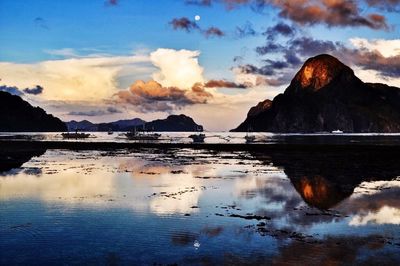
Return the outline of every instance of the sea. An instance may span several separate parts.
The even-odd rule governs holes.
[[[386,149],[300,150],[226,151],[186,148],[150,148],[103,150],[38,149],[34,150],[6,150],[1,148],[1,140],[32,141],[128,142],[122,132],[94,132],[90,138],[82,140],[63,140],[60,133],[0,133],[0,191],[0,265],[286,265],[400,265],[400,134],[293,134],[206,132],[205,143],[244,143],[245,134],[256,135],[256,142],[248,145],[284,143],[370,145]],[[162,132],[159,142],[178,143],[190,143],[189,132]]]

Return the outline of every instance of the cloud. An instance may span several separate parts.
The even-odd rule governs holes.
[[[18,88],[14,86],[9,86],[3,85],[1,86],[0,87],[0,91],[2,91],[10,93],[10,94],[19,96],[23,95],[23,92],[18,89]]]
[[[307,1],[303,0],[299,1],[283,0],[242,0],[200,1],[195,1],[191,0],[186,3],[204,6],[211,6],[213,2],[222,2],[228,10],[241,6],[249,6],[254,10],[258,11],[267,6],[272,6],[278,10],[278,15],[283,18],[289,19],[301,25],[308,25],[323,24],[329,27],[367,27],[373,29],[383,29],[387,30],[389,28],[386,22],[386,18],[382,15],[375,13],[363,14],[360,1],[336,0],[313,0]],[[399,0],[365,0],[368,6],[382,8],[391,11],[395,11],[399,4]]]
[[[28,94],[37,95],[42,93],[44,89],[44,88],[39,85],[37,85],[33,88],[26,88],[22,91]]]
[[[169,23],[173,28],[175,30],[183,30],[189,33],[190,32],[195,31],[195,30],[203,34],[206,38],[213,37],[223,37],[225,34],[222,30],[216,27],[210,27],[204,30],[200,28],[196,22],[191,20],[186,17],[183,17],[179,18],[175,18],[171,21]]]
[[[107,0],[103,3],[107,6],[117,6],[119,4],[119,0]]]
[[[377,51],[383,55],[385,57],[391,57],[395,56],[400,55],[400,39],[384,40],[386,39],[376,39],[370,40],[363,38],[352,38],[349,40],[352,45],[359,49],[365,49],[371,51]]]
[[[185,3],[191,5],[206,6],[211,6],[212,0],[185,0]]]
[[[237,26],[235,30],[235,36],[238,38],[242,38],[250,36],[254,36],[258,34],[257,33],[253,27],[253,25],[248,21],[242,26]]]
[[[0,91],[4,91],[14,95],[21,96],[25,94],[25,93],[27,94],[38,95],[42,93],[44,89],[39,85],[34,86],[36,87],[30,88],[26,88],[22,90],[15,86],[10,86],[2,85],[4,86],[0,86]]]
[[[158,67],[160,69],[153,74],[153,79],[165,87],[176,87],[186,89],[191,88],[193,84],[198,82],[202,83],[204,82],[203,73],[204,69],[200,66],[198,61],[199,51],[166,49],[160,48],[150,54],[150,59],[154,66]]]
[[[378,7],[378,8],[393,12],[399,12],[400,0],[366,0],[366,2],[369,6]]]
[[[241,84],[230,81],[224,80],[210,80],[204,84],[204,87],[209,88],[238,88],[242,89],[247,88],[249,84]]]
[[[135,109],[144,112],[155,112],[159,111],[164,112],[169,112],[173,110],[178,109],[186,105],[199,104],[207,103],[208,98],[212,97],[212,94],[205,91],[204,88],[197,83],[190,89],[181,89],[177,87],[165,87],[156,81],[152,80],[145,82],[141,80],[134,82],[128,90],[121,91],[116,94],[117,98],[117,102],[128,104]]]
[[[185,17],[180,17],[182,18],[174,18],[170,23],[172,26],[174,30],[184,30],[188,32],[190,32],[193,30],[198,30],[199,28],[199,27],[196,22],[192,21]]]
[[[400,209],[392,207],[386,206],[381,207],[377,212],[369,212],[365,215],[356,215],[350,220],[349,225],[356,226],[361,226],[366,225],[370,223],[377,224],[396,224],[396,225],[400,224]]]
[[[40,28],[48,30],[49,28],[47,24],[47,22],[44,18],[40,17],[36,17],[34,20],[34,22],[35,26],[40,27]]]
[[[79,101],[98,102],[104,99],[108,99],[117,92],[119,87],[125,87],[135,80],[151,74],[154,70],[148,55],[139,55],[117,56],[99,56],[79,58],[72,58],[56,60],[49,60],[36,63],[25,64],[6,62],[0,62],[0,73],[3,83],[8,86],[15,86],[21,88],[36,86],[38,84],[45,88],[40,95],[42,100],[67,101]]]
[[[122,113],[122,111],[113,107],[109,107],[104,110],[98,110],[80,111],[72,111],[68,113],[68,115],[77,116],[91,116],[89,117],[96,116],[100,116],[107,115],[111,114]]]
[[[360,12],[360,9],[355,1],[339,0],[300,1],[278,0],[271,0],[270,3],[280,9],[279,16],[290,19],[302,25],[324,24],[330,27],[335,26],[349,26],[358,27],[362,26],[374,29],[388,29],[385,17],[375,13],[368,14],[363,16]]]
[[[211,27],[209,28],[203,32],[204,36],[208,38],[211,37],[221,37],[225,35],[225,33],[223,31],[216,27]]]
[[[277,36],[281,35],[284,36],[289,37],[293,36],[296,32],[296,28],[289,25],[285,23],[281,22],[278,23],[272,27],[267,28],[267,30],[262,34],[266,36],[267,36],[267,40],[275,40]]]

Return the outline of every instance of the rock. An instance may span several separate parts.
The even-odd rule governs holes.
[[[20,97],[9,93],[0,91],[0,131],[5,132],[45,132],[66,131],[67,128],[64,122],[50,114],[47,114],[44,110],[39,107],[34,107]]]
[[[149,122],[145,124],[145,127],[154,131],[196,131],[199,129],[203,130],[203,127],[194,122],[192,118],[182,114],[180,115],[171,115],[169,116],[165,119],[160,119]]]
[[[365,83],[355,76],[353,70],[332,56],[324,54],[308,59],[304,64],[283,94],[277,95],[272,101],[266,100],[251,108],[245,121],[232,131],[246,131],[250,128],[255,131],[294,133],[329,132],[336,130],[359,133],[368,132],[382,132],[387,133],[400,132],[400,88],[388,86],[384,84]]]

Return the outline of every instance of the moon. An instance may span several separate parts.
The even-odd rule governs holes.
[[[199,21],[201,19],[200,15],[197,15],[194,17],[196,21]]]

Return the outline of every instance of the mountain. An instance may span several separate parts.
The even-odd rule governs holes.
[[[67,131],[66,125],[59,119],[47,113],[39,107],[34,107],[20,97],[9,93],[0,91],[0,131],[5,132],[15,132],[19,131],[26,132]]]
[[[162,119],[154,120],[145,124],[145,127],[152,130],[157,131],[197,131],[198,129],[202,131],[203,127],[200,125],[196,124],[192,118],[182,114],[180,115],[171,115],[166,118],[167,119]]]
[[[354,71],[334,57],[326,54],[322,54],[307,60],[297,73],[284,93],[276,96],[272,101],[266,100],[251,108],[244,122],[231,131],[246,131],[250,128],[255,131],[282,132],[297,132],[301,133],[316,132],[330,132],[334,130],[341,130],[345,132],[386,132],[400,132],[400,88],[377,83],[365,83],[355,76]]]
[[[135,119],[125,120],[120,120],[113,122],[108,123],[104,123],[98,124],[98,130],[101,131],[106,131],[110,129],[110,128],[114,131],[128,131],[135,127],[140,126],[141,126],[147,122],[139,118],[133,118]]]
[[[78,122],[74,120],[66,123],[70,131],[73,131],[77,129],[84,131],[106,131],[110,130],[117,131],[127,131],[131,130],[136,127],[141,129],[144,124],[145,128],[156,131],[194,131],[199,128],[203,128],[202,126],[195,123],[193,119],[182,114],[180,115],[171,115],[164,119],[159,119],[149,122],[147,122],[139,118],[136,118],[128,120],[119,120],[114,122],[94,124],[89,121],[85,120]]]
[[[97,131],[98,126],[95,124],[94,124],[87,120],[77,121],[73,120],[66,123],[69,131],[73,131],[77,129],[79,130],[90,131]]]
[[[116,131],[128,131],[132,129],[133,127],[137,126],[141,126],[145,123],[147,123],[145,121],[139,118],[133,118],[135,119],[124,120],[120,120],[112,122],[106,123],[100,123],[96,124],[86,120],[83,120],[78,122],[74,120],[67,122],[66,123],[68,127],[69,131],[73,131],[77,129],[79,130],[86,131],[107,131],[111,129],[111,130]]]

